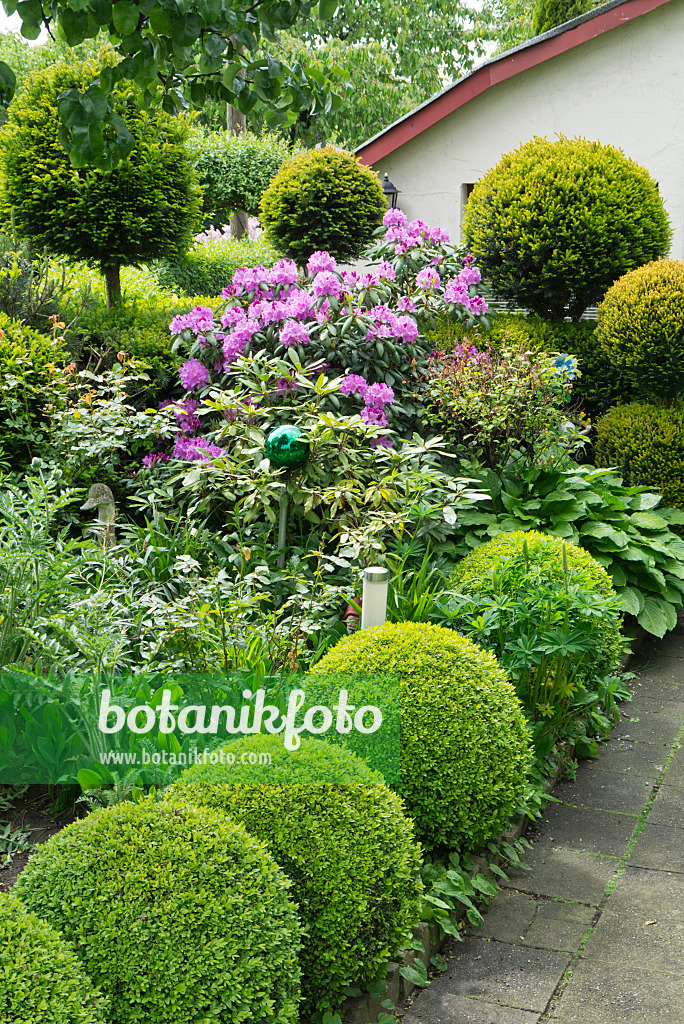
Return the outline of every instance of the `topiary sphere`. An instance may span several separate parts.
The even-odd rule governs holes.
[[[415,824],[418,838],[429,850],[444,843],[453,848],[477,849],[501,831],[522,798],[531,762],[529,735],[522,710],[511,684],[493,656],[454,631],[430,624],[409,622],[369,628],[341,640],[312,668],[312,673],[354,672],[358,673],[395,672],[400,676],[401,704],[401,784],[399,791]]]
[[[492,597],[499,592],[496,577],[505,572],[505,586],[508,593],[524,592],[526,579],[533,579],[535,584],[542,582],[552,590],[564,587],[566,580],[588,592],[594,591],[608,598],[615,598],[615,591],[610,576],[591,554],[573,543],[558,537],[536,531],[517,531],[501,534],[470,552],[456,567],[450,579],[450,586],[470,595]],[[591,619],[591,628],[594,639],[592,659],[587,662],[586,674],[605,673],[617,669],[622,651],[619,615],[614,614]],[[566,578],[563,563],[564,549],[568,573]],[[587,630],[587,622],[583,620],[582,630]],[[541,578],[536,571],[541,569]]]
[[[676,260],[657,260],[627,274],[616,281],[606,294],[597,314],[597,338],[612,363],[630,377],[643,395],[659,398],[672,398],[684,389],[684,262]]]
[[[684,509],[684,401],[669,407],[649,404],[635,403],[613,408],[598,422],[595,449],[596,465],[603,467],[618,467],[627,486],[646,486],[661,492],[664,506]]]
[[[468,201],[462,226],[467,244],[496,295],[515,306],[521,306],[550,319],[572,318],[577,321],[587,307],[597,302],[621,274],[668,254],[672,232],[658,189],[648,172],[615,148],[580,138],[571,139],[561,136],[556,142],[536,137],[506,155],[477,182]]]
[[[110,999],[109,1024],[194,1024],[201,1020],[236,1020],[249,1024],[275,1020],[294,1023],[298,1020],[300,927],[289,894],[289,882],[261,843],[223,814],[208,808],[143,800],[98,811],[62,830],[36,851],[14,888],[23,903],[60,931],[72,943],[90,977]]]
[[[194,766],[185,772],[171,794],[171,800],[179,793],[189,800],[222,809],[263,842],[292,881],[292,898],[296,901],[305,931],[301,959],[302,973],[303,1013],[334,1011],[344,1001],[346,988],[375,979],[381,967],[406,939],[411,926],[418,919],[418,898],[421,892],[419,848],[415,845],[411,821],[405,817],[401,800],[381,781],[381,777],[351,752],[315,739],[303,740],[297,752],[287,752],[279,736],[256,736],[234,741],[224,748],[237,756],[234,766]],[[242,765],[242,754],[270,753],[276,762],[270,767]]]
[[[326,147],[298,154],[283,164],[262,197],[260,208],[260,220],[273,244],[286,256],[302,264],[317,250],[327,251],[338,260],[347,261],[358,257],[381,223],[387,205],[378,176],[350,153]]]
[[[90,981],[73,951],[60,934],[34,914],[28,912],[14,896],[0,894],[0,1021],[7,1024],[105,1024],[107,1003]]]

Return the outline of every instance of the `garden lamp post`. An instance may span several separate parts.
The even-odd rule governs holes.
[[[399,191],[393,183],[389,179],[388,174],[386,171],[382,183],[382,189],[389,208],[393,209],[396,208]]]
[[[386,620],[386,612],[388,588],[389,571],[386,567],[373,566],[365,569],[363,575],[363,594],[361,606],[361,629],[366,629],[375,626],[384,624]]]

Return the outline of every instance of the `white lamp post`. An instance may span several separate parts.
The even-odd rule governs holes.
[[[386,621],[386,612],[389,572],[388,568],[375,566],[364,569],[363,577],[363,585],[361,629],[365,629],[382,624]]]

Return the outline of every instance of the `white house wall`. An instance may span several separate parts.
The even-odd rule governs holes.
[[[416,217],[449,230],[453,241],[460,241],[463,186],[475,182],[506,153],[537,135],[552,138],[560,133],[611,144],[648,169],[658,183],[674,232],[671,256],[684,259],[684,0],[672,2],[488,89],[373,166],[382,178],[385,171],[401,193],[398,203],[411,219]]]

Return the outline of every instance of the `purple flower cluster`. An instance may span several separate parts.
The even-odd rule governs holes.
[[[208,460],[212,458],[221,457],[225,456],[225,450],[201,437],[189,437],[183,434],[179,434],[176,438],[173,453],[173,458],[192,461],[201,460]]]
[[[447,302],[460,304],[475,315],[485,315],[488,310],[488,303],[480,296],[469,296],[469,285],[480,283],[481,277],[479,269],[467,263],[456,278],[448,282],[444,290],[444,297]]]
[[[340,387],[340,393],[346,396],[359,395],[364,401],[364,408],[361,413],[361,417],[369,424],[384,427],[389,426],[385,407],[393,403],[395,399],[394,390],[388,385],[380,382],[369,385],[363,376],[349,373],[344,379]],[[383,440],[375,439],[374,447],[381,444],[392,448],[392,441],[383,434]],[[389,439],[389,444],[384,443]]]
[[[179,377],[182,385],[186,391],[192,391],[209,383],[210,376],[208,368],[198,359],[193,357],[180,366],[179,371]]]

